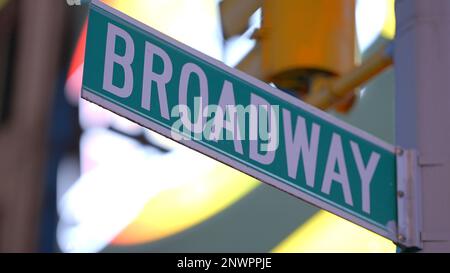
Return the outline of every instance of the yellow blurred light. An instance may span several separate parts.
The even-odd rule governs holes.
[[[382,36],[388,39],[393,39],[395,36],[396,29],[395,8],[395,0],[386,0],[387,2],[387,12],[385,22],[383,26],[381,34],[382,34]]]
[[[215,1],[207,0],[198,0],[194,3],[191,1],[179,0],[102,0],[114,8],[155,29],[180,41],[189,45],[192,34],[192,31],[196,31],[195,29],[191,31],[179,27],[180,19],[192,20],[194,15],[192,13],[191,7],[195,5],[196,12],[208,18],[204,23],[207,24],[217,21],[217,7]]]
[[[0,0],[0,9],[4,7],[3,6],[10,0]]]
[[[376,253],[392,253],[396,251],[395,245],[390,241],[378,235],[352,223],[339,217],[325,211],[321,211],[314,216],[290,235],[276,247],[271,252],[284,253],[334,252],[345,252],[356,253],[361,252],[365,253],[369,252]]]
[[[113,240],[113,244],[125,245],[130,244],[148,243],[178,233],[204,221],[223,210],[247,194],[259,184],[256,180],[223,164],[219,164],[215,170],[206,174],[197,180],[188,181],[179,187],[162,192],[148,202],[137,218]]]
[[[182,1],[172,0],[163,1],[147,0],[108,0],[104,2],[106,2],[111,6],[116,9],[134,18],[135,19],[153,27],[160,31],[164,31],[170,23],[170,22],[176,14],[182,12]]]

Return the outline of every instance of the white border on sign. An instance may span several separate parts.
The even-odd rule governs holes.
[[[255,78],[235,69],[229,67],[221,62],[185,45],[122,13],[97,0],[93,0],[92,4],[144,30],[166,42],[175,46],[223,70],[228,73],[241,79],[265,91],[323,119],[392,153],[396,152],[394,146],[383,141],[326,113],[295,98]],[[353,214],[319,199],[283,182],[279,181],[260,171],[253,169],[238,161],[232,159],[216,151],[207,148],[197,142],[181,139],[180,143],[186,146],[218,160],[223,163],[246,173],[274,187],[339,216],[370,230],[393,241],[397,241],[395,226],[385,226],[385,229],[357,217]],[[148,119],[142,117],[103,98],[83,88],[82,93],[82,97],[145,127],[150,128],[171,139],[171,130],[160,125]]]
[[[194,141],[184,139],[180,136],[181,140],[177,142],[196,151],[200,152],[233,168],[243,172],[274,187],[305,201],[313,205],[337,215],[354,223],[371,230],[376,233],[392,240],[397,240],[395,230],[392,230],[392,233],[388,232],[388,225],[385,230],[379,227],[337,207],[332,205],[298,189],[286,183],[279,181],[264,173],[249,167],[246,165],[223,154],[207,148],[200,144]],[[151,128],[157,132],[170,139],[173,133],[180,134],[176,132],[173,132],[169,129],[113,103],[83,88],[82,93],[83,98],[119,115],[128,119],[133,122],[137,123],[146,128]]]

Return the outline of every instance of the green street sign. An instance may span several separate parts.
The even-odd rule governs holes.
[[[114,9],[98,1],[93,1],[90,8],[84,68],[82,97],[139,124],[211,157],[277,188],[362,226],[397,242],[396,156],[394,147],[317,109],[306,104],[294,97],[230,67],[170,38]]]

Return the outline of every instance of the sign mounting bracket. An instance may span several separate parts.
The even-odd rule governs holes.
[[[398,220],[397,237],[399,245],[409,248],[413,247],[422,248],[421,233],[421,201],[420,194],[421,188],[420,169],[417,150],[405,150],[401,148],[397,148],[396,151],[397,175],[397,208]]]

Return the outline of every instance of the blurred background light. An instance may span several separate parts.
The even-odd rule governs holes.
[[[10,0],[0,0],[0,9],[4,7],[3,6]]]
[[[348,252],[353,253],[357,252],[368,253],[372,253],[395,252],[395,245],[391,242],[382,237],[339,217],[325,211],[321,211],[315,215],[306,223],[299,228],[271,251],[275,252],[288,253],[323,252],[327,253],[340,252]]]
[[[374,43],[378,36],[382,33],[392,40],[395,26],[391,24],[396,21],[393,19],[394,15],[393,6],[394,0],[388,0],[375,1],[371,0],[358,0],[356,7],[356,26],[358,45],[361,52],[363,52],[368,49],[370,45]]]

